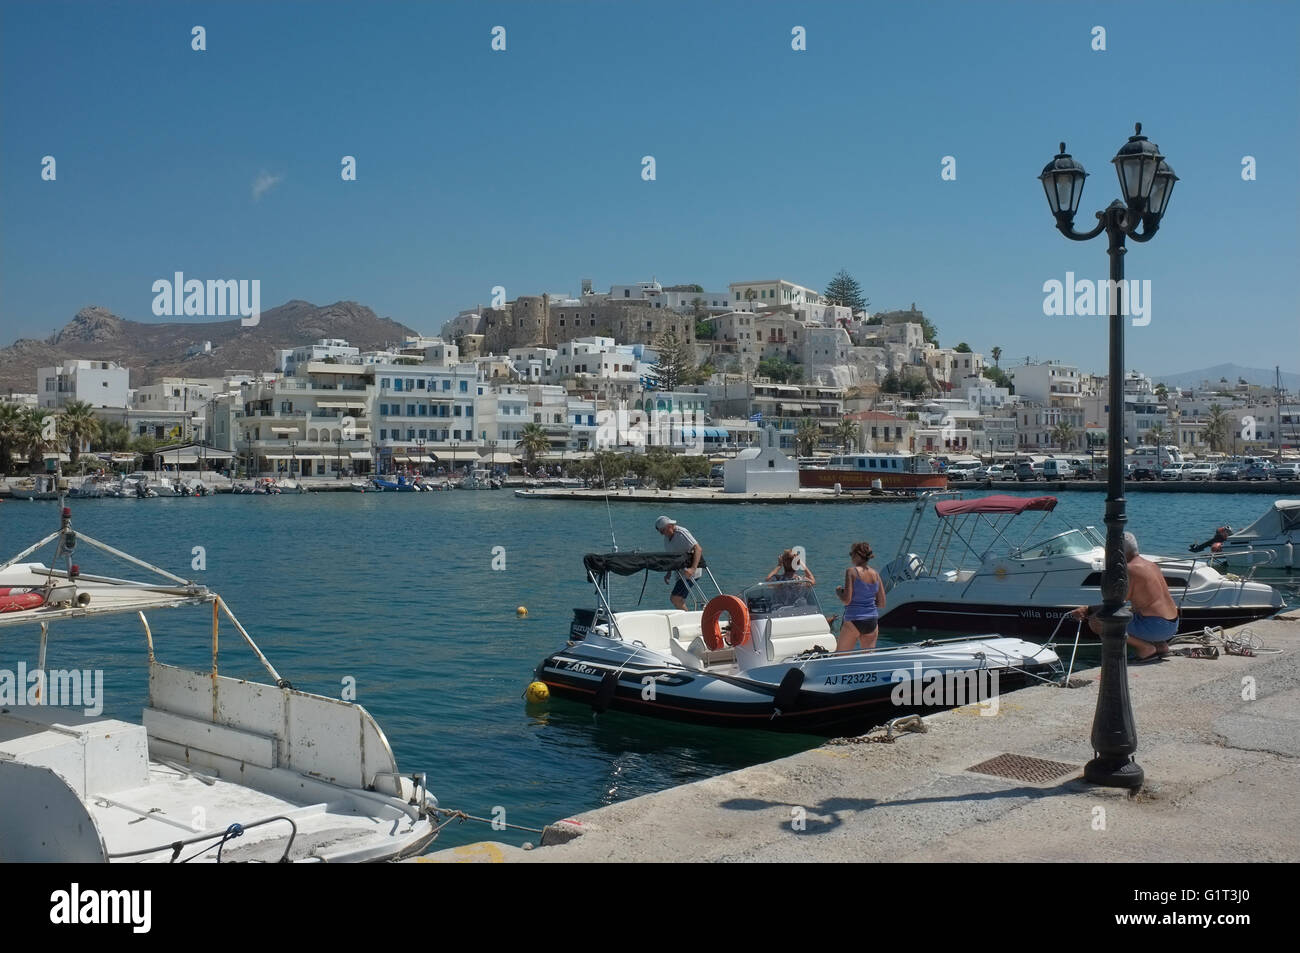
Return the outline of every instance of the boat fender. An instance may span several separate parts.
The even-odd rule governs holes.
[[[750,622],[748,609],[745,601],[734,595],[719,595],[708,601],[701,618],[701,626],[703,638],[709,650],[718,651],[726,646],[738,647],[748,643],[750,636]],[[730,617],[730,632],[734,638],[729,642],[724,641],[720,624],[720,616],[725,613]],[[739,633],[739,638],[735,638],[735,633]]]
[[[598,715],[608,710],[616,692],[618,680],[618,674],[614,671],[607,671],[603,677],[595,693],[591,706]]]
[[[805,674],[802,669],[795,668],[788,671],[782,679],[777,689],[774,701],[774,716],[794,707],[805,679]]]

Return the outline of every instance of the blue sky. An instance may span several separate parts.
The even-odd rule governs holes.
[[[1152,280],[1151,324],[1128,331],[1128,365],[1160,374],[1227,362],[1300,371],[1298,140],[1300,3],[1057,3],[967,2],[943,3],[279,3],[12,3],[0,5],[0,342],[48,335],[90,303],[135,320],[153,320],[151,284],[180,270],[191,278],[260,278],[263,309],[295,297],[321,304],[350,298],[428,334],[502,284],[510,296],[650,279],[722,289],[728,281],[780,277],[821,288],[841,266],[858,277],[875,310],[918,305],[939,325],[941,343],[1004,348],[1003,363],[1033,355],[1105,369],[1105,319],[1043,315],[1044,281],[1106,277],[1105,241],[1070,243],[1056,233],[1036,176],[1062,140],[1090,172],[1078,223],[1119,195],[1110,159],[1139,120],[1181,176],[1159,237],[1128,252],[1128,277]],[[357,157],[357,182],[340,180],[341,156]],[[41,181],[42,156],[57,158],[57,181]],[[190,50],[193,25],[206,27],[207,51]],[[641,156],[655,156],[657,180],[641,180]],[[506,27],[506,52],[490,50],[493,26]],[[793,26],[807,28],[807,51],[791,50]],[[1094,25],[1106,27],[1106,52],[1090,49]],[[1255,156],[1258,180],[1242,181],[1241,160]],[[941,159],[956,157],[957,180],[941,180]],[[276,182],[256,197],[253,185],[263,173]]]

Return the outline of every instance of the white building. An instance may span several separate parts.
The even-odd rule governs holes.
[[[322,362],[329,360],[347,360],[355,358],[359,355],[359,349],[351,346],[344,339],[321,339],[312,344],[290,349],[281,349],[277,351],[277,371],[286,375],[294,375],[299,366],[315,361]]]
[[[407,467],[426,469],[434,463],[459,463],[478,459],[476,407],[478,398],[478,369],[474,362],[448,366],[404,363],[373,364],[374,395],[372,400],[374,441],[377,467],[381,473]]]
[[[797,461],[787,456],[780,448],[780,433],[774,425],[762,429],[762,445],[745,449],[724,464],[724,493],[797,493],[799,489],[799,475]]]
[[[38,368],[37,373],[37,390],[41,408],[61,408],[74,401],[82,401],[96,408],[126,408],[130,406],[129,369],[108,361],[68,360],[59,366]]]
[[[765,279],[756,281],[734,282],[729,284],[731,307],[736,310],[752,311],[809,304],[822,305],[826,303],[822,295],[813,289],[780,279]]]

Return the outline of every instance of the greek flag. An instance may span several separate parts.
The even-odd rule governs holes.
[[[763,416],[760,412],[749,417],[749,422],[760,422]]]

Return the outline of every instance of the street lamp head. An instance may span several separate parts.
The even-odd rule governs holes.
[[[1154,182],[1150,196],[1147,213],[1144,217],[1144,229],[1149,232],[1157,227],[1166,210],[1175,184],[1178,179],[1172,168],[1166,161],[1162,160],[1157,167],[1154,178]]]
[[[1045,166],[1039,178],[1042,183],[1053,215],[1067,224],[1072,221],[1080,202],[1084,181],[1088,174],[1082,165],[1065,152],[1065,142],[1060,144],[1060,153]]]
[[[1124,199],[1130,209],[1140,214],[1145,213],[1155,180],[1156,169],[1164,158],[1157,145],[1141,135],[1141,123],[1136,123],[1135,133],[1120,149],[1112,161],[1116,168]]]

